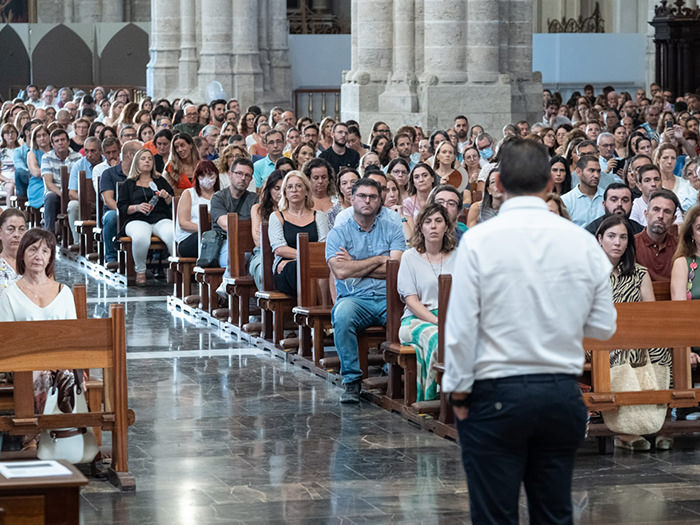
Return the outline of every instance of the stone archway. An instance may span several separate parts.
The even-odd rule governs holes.
[[[7,99],[17,94],[18,90],[26,86],[30,80],[30,64],[29,57],[24,45],[19,36],[8,24],[0,32],[0,70],[0,98]]]
[[[58,25],[43,37],[36,46],[32,54],[32,64],[34,83],[41,85],[52,84],[58,86],[88,86],[93,84],[92,52],[83,40],[74,32],[63,25]]]
[[[129,24],[112,37],[102,52],[100,62],[100,83],[106,85],[121,85],[146,86],[146,66],[149,60],[149,38],[147,33],[134,24]]]

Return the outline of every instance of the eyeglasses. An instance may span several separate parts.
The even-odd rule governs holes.
[[[379,195],[375,194],[370,194],[358,193],[354,196],[359,199],[363,200],[376,201],[379,197]]]
[[[246,172],[234,171],[232,172],[229,173],[240,177],[252,177],[252,174]]]
[[[395,169],[393,170],[392,170],[391,174],[402,175],[408,175],[408,171],[400,169]]]
[[[445,207],[448,207],[457,208],[459,205],[458,201],[453,200],[437,199],[436,198],[435,202]]]

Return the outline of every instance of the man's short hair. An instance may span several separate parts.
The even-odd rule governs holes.
[[[121,149],[121,144],[118,138],[111,136],[107,136],[102,142],[102,150],[104,151],[106,148],[111,147],[115,145],[120,149]]]
[[[216,99],[212,101],[211,101],[209,105],[210,108],[212,109],[216,106],[220,104],[226,106],[226,101],[222,99]]]
[[[630,192],[630,196],[632,195],[632,191],[631,190],[626,184],[618,182],[614,182],[610,184],[609,184],[607,188],[605,189],[604,194],[604,201],[607,200],[608,193],[610,190],[625,189],[629,191]]]
[[[376,166],[372,165],[367,167],[364,171],[363,177],[368,177],[372,175],[377,175],[382,176],[386,181],[387,179],[387,175],[383,170]]]
[[[490,144],[493,145],[494,141],[492,136],[486,132],[482,132],[478,134],[478,135],[475,142],[478,144],[478,142],[484,139],[488,139]]]
[[[655,191],[651,194],[648,201],[649,205],[651,204],[651,201],[657,198],[664,198],[673,202],[675,207],[674,212],[681,208],[679,200],[675,193],[673,191],[663,188]]]
[[[244,157],[241,157],[234,159],[231,164],[229,170],[229,172],[233,172],[237,165],[243,165],[248,167],[253,171],[254,171],[254,167],[253,162],[249,159]]]
[[[355,195],[357,191],[360,187],[372,187],[377,190],[378,195],[381,197],[381,188],[379,184],[365,175],[365,176],[357,180],[353,185],[351,194]]]
[[[355,126],[348,126],[348,134],[351,135],[357,135],[355,136],[361,137],[361,135],[359,127]]]
[[[534,141],[520,138],[516,138],[503,144],[499,153],[500,159],[500,180],[506,192],[514,195],[533,194],[538,193],[545,189],[550,179],[550,169],[547,151],[543,145]]]
[[[331,131],[334,132],[339,127],[344,127],[348,129],[349,129],[349,127],[345,122],[339,121],[340,122],[336,122],[332,127]]]
[[[212,133],[215,129],[221,129],[217,126],[213,124],[209,124],[205,126],[204,126],[200,132],[201,137],[205,137]]]
[[[99,138],[98,138],[94,136],[90,136],[86,138],[84,142],[84,146],[86,146],[91,143],[95,143],[97,146],[98,151],[102,151],[102,146],[100,142]]]
[[[82,109],[81,113],[81,117],[84,118],[96,118],[97,114],[95,110],[90,107],[86,107]]]
[[[468,122],[468,118],[464,115],[459,115],[455,117],[454,121],[456,122],[458,120],[464,120]]]
[[[136,132],[136,127],[130,124],[128,124],[123,126],[119,133],[119,136],[120,138],[124,136],[125,131],[129,129],[133,130]]]
[[[65,129],[61,128],[55,128],[50,134],[50,143],[53,143],[54,138],[58,137],[56,136],[65,135],[68,139],[69,137],[68,133]]]
[[[407,133],[397,133],[393,138],[393,143],[395,147],[398,145],[398,142],[400,138],[408,138],[411,143],[411,139],[410,135]]]
[[[259,106],[255,105],[252,105],[247,108],[246,112],[249,112],[254,114],[257,116],[261,115],[263,113],[262,112]]]
[[[281,130],[274,128],[266,132],[264,136],[264,143],[268,143],[270,138],[276,134],[279,134],[284,141],[285,137],[284,134]]]
[[[596,145],[600,146],[601,138],[605,138],[609,137],[614,139],[614,135],[611,133],[606,131],[600,133],[597,138]]]
[[[451,185],[447,184],[441,184],[433,188],[430,193],[428,197],[426,205],[434,203],[436,198],[437,194],[444,191],[448,191],[454,193],[458,200],[458,210],[461,210],[463,206],[463,195],[458,189]]]
[[[649,171],[653,171],[657,172],[660,177],[660,171],[658,167],[652,163],[639,167],[636,177],[638,183],[641,183],[642,178],[645,173]]]
[[[585,154],[580,157],[577,163],[576,168],[583,170],[590,162],[594,162],[599,165],[600,165],[598,158],[596,156],[589,154]]]
[[[584,147],[591,146],[592,146],[597,149],[597,146],[595,141],[591,140],[584,140],[580,142],[579,142],[576,147],[576,153],[579,154],[580,149]]]

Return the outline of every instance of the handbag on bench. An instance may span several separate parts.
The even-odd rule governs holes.
[[[89,463],[93,461],[99,451],[94,433],[91,428],[82,427],[78,428],[50,429],[41,431],[37,453],[37,457],[42,460],[55,459],[63,459],[74,464]],[[72,386],[73,392],[73,407],[71,412],[75,414],[88,412],[88,409],[82,384],[82,371],[74,370],[75,381]],[[58,378],[60,374],[56,374],[54,381],[48,393],[43,415],[63,414],[59,406],[59,393]]]

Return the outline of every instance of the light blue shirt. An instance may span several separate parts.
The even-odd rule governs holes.
[[[391,251],[403,251],[407,248],[402,229],[393,222],[377,215],[370,231],[362,230],[354,218],[332,228],[326,240],[326,261],[335,257],[341,247],[345,248],[353,259],[360,260],[379,255],[389,255]],[[337,294],[338,298],[351,296],[369,298],[386,298],[386,283],[383,279],[366,278],[351,278],[343,280],[335,279]]]
[[[253,177],[255,184],[256,188],[260,188],[263,184],[272,171],[274,171],[275,163],[270,159],[269,155],[260,159],[254,163],[254,170]]]
[[[74,163],[70,171],[70,175],[69,180],[68,189],[74,191],[78,191],[79,181],[79,171],[85,171],[87,180],[92,178],[93,165],[91,165],[87,158],[84,157],[78,161]]]
[[[603,202],[604,190],[599,184],[596,194],[592,198],[582,193],[577,185],[570,191],[563,195],[561,198],[566,207],[571,219],[576,225],[584,227],[597,218],[604,214]]]

